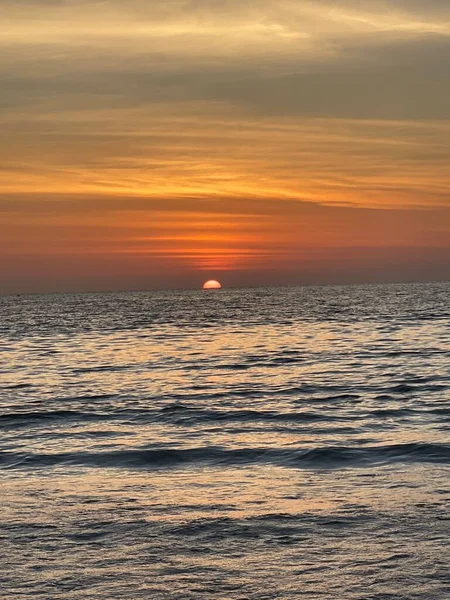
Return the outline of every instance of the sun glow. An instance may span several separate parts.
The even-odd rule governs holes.
[[[222,286],[221,285],[218,281],[214,280],[209,280],[203,284],[203,289],[221,289]]]

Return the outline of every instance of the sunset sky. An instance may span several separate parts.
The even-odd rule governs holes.
[[[1,90],[0,203],[0,293],[42,291],[200,287],[206,279],[218,279],[227,286],[450,279],[450,0],[141,0],[1,0],[0,51]]]

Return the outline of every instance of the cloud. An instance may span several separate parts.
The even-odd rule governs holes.
[[[274,284],[332,283],[339,281],[363,281],[444,278],[450,275],[450,208],[418,209],[408,211],[319,205],[313,202],[299,202],[264,199],[206,198],[175,199],[98,196],[55,196],[16,195],[0,200],[1,291],[93,289],[175,287],[198,285],[211,273],[220,274],[228,285],[262,285],[268,281]]]
[[[324,246],[321,270],[337,248],[370,248],[365,258],[387,265],[377,245],[393,248],[449,248],[449,232],[450,85],[450,3],[437,0],[279,0],[171,0],[160,2],[111,0],[106,2],[32,0],[21,2],[4,0],[0,58],[2,85],[0,125],[7,141],[0,148],[3,231],[2,251],[11,255],[41,253],[102,255],[106,265],[108,253],[123,257],[128,253],[148,255],[153,269],[169,260],[173,274],[183,268],[264,269],[296,274],[295,260]],[[346,259],[358,271],[357,251],[347,250]],[[146,271],[140,261],[138,279]]]
[[[205,105],[191,106],[191,114],[186,114],[186,108],[167,112],[167,107],[159,107],[99,112],[95,110],[82,115],[74,108],[58,114],[50,114],[31,123],[26,121],[19,124],[3,123],[4,132],[9,133],[9,143],[0,154],[3,169],[0,178],[4,192],[87,193],[107,193],[112,196],[134,196],[168,198],[210,197],[308,199],[321,203],[400,207],[444,205],[449,203],[448,141],[450,124],[436,122],[339,119],[310,119],[244,116]]]
[[[82,114],[88,110],[107,111],[112,108],[151,107],[163,103],[179,111],[193,103],[212,103],[257,116],[280,115],[367,119],[449,119],[447,98],[450,93],[450,27],[442,17],[450,12],[449,6],[439,1],[426,3],[417,1],[389,2],[376,1],[344,2],[283,0],[275,5],[267,1],[177,1],[158,3],[135,0],[124,5],[116,1],[91,3],[76,0],[64,2],[28,2],[27,19],[23,3],[6,2],[4,9],[6,17],[0,68],[4,87],[1,104],[11,119],[21,108],[28,109],[30,117],[76,109]]]

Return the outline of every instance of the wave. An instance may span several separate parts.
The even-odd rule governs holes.
[[[444,384],[432,384],[428,383],[420,385],[413,381],[413,384],[409,383],[400,383],[393,386],[387,389],[388,392],[398,394],[410,394],[413,392],[425,392],[442,391],[447,390],[449,386]]]
[[[107,414],[89,413],[72,410],[56,410],[54,411],[35,411],[0,414],[0,426],[12,426],[29,425],[36,421],[39,422],[45,422],[59,420],[100,420],[109,418]]]
[[[256,464],[271,464],[284,467],[311,469],[332,469],[364,467],[395,463],[431,463],[450,464],[450,444],[414,443],[364,447],[320,447],[309,449],[269,449],[257,448],[225,449],[221,447],[205,447],[185,449],[162,448],[140,449],[95,453],[80,452],[44,454],[0,452],[0,466],[7,468],[40,468],[64,465],[76,465],[84,467],[105,468],[157,469],[200,465],[217,466],[244,466]]]
[[[103,366],[98,366],[77,368],[73,369],[71,373],[77,374],[94,373],[113,372],[117,372],[130,369],[133,365],[105,365]]]
[[[305,410],[281,412],[273,410],[237,409],[224,410],[201,408],[193,404],[175,403],[154,409],[124,408],[107,411],[104,406],[102,411],[59,410],[47,411],[22,411],[0,414],[0,428],[11,428],[55,421],[63,422],[119,421],[125,424],[136,423],[142,424],[163,423],[176,426],[199,426],[212,423],[282,423],[303,424],[314,423],[333,424],[339,422],[363,422],[369,419],[397,418],[420,415],[425,412],[436,414],[444,420],[449,413],[447,408],[429,408],[425,411],[407,407],[369,409],[357,411],[349,411],[347,406],[363,402],[353,395],[341,395],[328,398],[329,403],[342,403],[348,410],[339,412],[335,404],[327,410]],[[90,400],[109,398],[105,396],[89,396]]]
[[[157,422],[166,422],[185,425],[200,424],[204,422],[253,422],[257,421],[274,422],[303,422],[307,423],[329,421],[347,421],[348,418],[329,414],[314,412],[302,412],[282,413],[274,411],[240,410],[231,410],[227,411],[200,409],[193,406],[178,404],[174,404],[158,409],[137,410],[133,409],[124,409],[107,412],[86,412],[74,410],[34,411],[23,411],[0,414],[0,426],[10,426],[31,424],[36,421],[41,422],[71,420],[85,421],[100,420],[110,421],[119,419],[142,423]]]
[[[199,409],[181,404],[166,406],[159,412],[169,417],[169,421],[186,424],[204,422],[254,422],[258,421],[271,422],[293,422],[308,423],[328,421],[347,421],[348,417],[332,415],[324,413],[314,412],[291,412],[261,411],[249,409],[224,411],[218,410]]]
[[[24,383],[20,383],[18,384],[14,384],[2,386],[0,386],[0,389],[5,390],[16,390],[30,388],[34,386],[32,384]]]

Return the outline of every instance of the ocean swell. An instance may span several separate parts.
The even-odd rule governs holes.
[[[105,452],[83,452],[49,453],[45,454],[4,452],[0,453],[0,466],[6,468],[42,468],[68,464],[86,467],[103,468],[160,469],[178,467],[194,467],[198,465],[218,466],[225,465],[236,467],[258,464],[271,464],[284,467],[312,469],[336,469],[363,466],[372,466],[395,463],[433,463],[450,464],[450,445],[427,443],[408,443],[378,446],[354,447],[347,446],[337,447],[330,446],[307,449],[269,449],[257,448],[225,449],[221,447],[204,447],[183,449],[165,448],[140,449]]]

